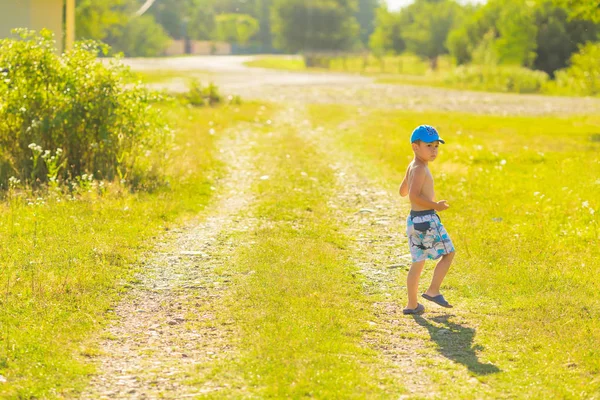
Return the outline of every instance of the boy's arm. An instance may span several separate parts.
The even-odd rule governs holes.
[[[408,168],[406,172],[405,176],[400,186],[399,191],[400,196],[403,197],[407,196],[409,194],[408,181],[408,175],[410,168]]]
[[[409,190],[409,198],[412,203],[420,206],[427,209],[433,209],[438,211],[442,211],[448,208],[448,207],[445,201],[437,202],[432,201],[423,196],[421,192],[425,181],[426,175],[425,168],[420,166],[414,167],[413,174],[411,184]]]

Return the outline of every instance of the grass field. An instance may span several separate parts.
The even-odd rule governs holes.
[[[216,366],[213,372],[196,381],[200,385],[208,379],[227,389],[210,396],[216,398],[234,398],[252,396],[260,398],[356,398],[389,396],[403,392],[402,384],[388,377],[383,368],[374,373],[376,367],[384,364],[375,352],[364,347],[361,342],[369,321],[375,318],[361,288],[364,283],[347,257],[348,238],[341,233],[327,206],[327,198],[333,195],[333,173],[316,147],[305,142],[298,127],[287,125],[264,137],[255,148],[258,170],[272,172],[268,179],[257,182],[254,188],[259,199],[250,212],[262,222],[256,229],[233,238],[239,246],[232,263],[227,266],[227,271],[239,277],[223,306],[220,315],[238,321],[234,344],[242,353],[234,360],[228,360]]]
[[[396,398],[409,392],[403,379],[388,374],[388,361],[373,347],[365,346],[364,336],[378,320],[371,303],[382,300],[365,293],[370,284],[352,261],[352,244],[357,238],[346,234],[328,202],[339,194],[332,164],[338,161],[304,133],[307,122],[324,135],[331,135],[340,152],[350,154],[357,172],[383,185],[394,197],[412,155],[407,138],[414,127],[425,122],[436,126],[448,144],[442,145],[439,159],[430,165],[439,199],[446,199],[452,207],[441,215],[459,253],[442,290],[456,307],[450,314],[429,314],[409,320],[421,334],[394,330],[386,333],[404,343],[421,342],[418,371],[428,377],[432,398],[600,398],[600,285],[595,278],[599,268],[600,116],[558,117],[502,117],[443,112],[410,112],[331,105],[306,106],[306,114],[286,122],[276,120],[286,104],[266,107],[252,103],[239,106],[198,109],[174,104],[161,106],[177,130],[177,142],[167,167],[170,186],[156,192],[132,194],[118,185],[83,184],[76,195],[37,193],[17,187],[9,191],[1,205],[0,237],[2,241],[0,288],[0,375],[8,381],[0,384],[0,398],[61,398],[78,395],[88,382],[103,327],[112,321],[110,310],[132,284],[142,258],[166,229],[174,228],[206,207],[225,170],[216,156],[221,149],[212,133],[250,122],[255,176],[269,175],[252,183],[253,201],[245,212],[258,220],[257,226],[245,232],[222,232],[234,243],[233,258],[220,268],[232,280],[211,327],[226,325],[235,333],[227,345],[235,350],[232,357],[190,371],[187,381],[201,389],[208,381],[220,390],[200,397],[219,398]],[[406,270],[398,269],[392,300],[403,306]],[[164,74],[144,78],[162,82]],[[433,355],[441,355],[446,362],[440,363]],[[393,221],[401,231],[404,221]],[[251,125],[259,119],[269,123]]]
[[[48,193],[34,193],[25,189],[13,189],[1,205],[0,236],[3,250],[0,259],[2,265],[0,306],[0,374],[10,382],[0,385],[0,398],[28,398],[61,397],[81,389],[87,382],[86,374],[92,372],[88,357],[95,355],[98,330],[110,320],[110,309],[122,291],[127,288],[139,266],[138,262],[143,253],[151,248],[154,238],[205,207],[212,194],[211,187],[220,174],[221,166],[215,159],[214,137],[209,129],[223,130],[243,121],[254,121],[259,105],[248,104],[239,108],[197,109],[165,105],[164,111],[178,132],[167,173],[170,178],[170,186],[150,194],[132,194],[125,188],[114,185],[98,186],[98,182],[81,187],[81,193],[74,196]]]
[[[411,156],[407,138],[413,127],[422,123],[434,124],[448,144],[441,146],[439,159],[431,165],[439,198],[447,199],[452,208],[441,214],[459,252],[446,283],[446,295],[456,300],[460,309],[467,310],[468,318],[478,324],[477,336],[482,352],[502,372],[478,376],[499,395],[522,387],[546,397],[562,398],[597,397],[600,392],[600,381],[597,377],[600,370],[600,315],[599,284],[595,277],[600,265],[597,253],[600,243],[600,232],[596,210],[600,207],[600,166],[598,133],[599,117],[559,118],[488,117],[442,113],[409,113],[357,110],[352,108],[315,106],[312,110],[313,123],[332,128],[340,144],[360,158],[364,169],[394,185],[400,183]],[[446,375],[438,372],[439,383],[443,394],[465,396],[465,392]]]

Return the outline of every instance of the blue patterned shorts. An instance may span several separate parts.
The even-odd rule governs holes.
[[[410,250],[413,262],[417,262],[429,259],[434,260],[455,251],[453,244],[438,215],[434,210],[428,210],[426,211],[412,211],[407,220],[407,233]]]

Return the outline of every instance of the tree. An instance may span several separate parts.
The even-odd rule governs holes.
[[[133,14],[139,5],[135,0],[108,0],[99,2],[94,0],[80,0],[77,4],[76,13],[77,39],[92,39],[105,42],[111,46],[114,52],[122,52],[129,56],[153,56],[160,55],[166,47],[169,39],[163,28],[155,20],[153,16],[147,15],[140,17],[134,17]]]
[[[275,47],[285,51],[295,53],[301,51],[318,51],[349,50],[356,44],[359,27],[355,17],[356,5],[355,0],[275,0],[272,9],[272,28],[275,35]]]
[[[106,0],[101,2],[93,0],[81,0],[77,2],[76,13],[76,34],[78,40],[85,39],[89,39],[103,41],[114,29],[120,29],[127,23],[128,17],[127,11],[131,11],[131,3],[127,0]]]
[[[183,39],[206,40],[211,39],[214,33],[215,25],[215,0],[162,0],[156,2],[150,11],[171,37],[178,40]]]
[[[591,21],[596,23],[600,23],[600,6],[597,1],[589,0],[554,0],[556,4],[565,8],[570,11],[571,18],[580,19]]]
[[[537,34],[537,27],[535,23],[534,7],[528,5],[525,0],[516,1],[512,0],[504,2],[500,15],[496,23],[496,27],[498,35],[495,45],[498,55],[500,64],[510,64],[531,67],[535,58],[537,46],[536,38]]]
[[[376,11],[378,7],[378,0],[358,0],[358,9],[356,13],[356,19],[360,26],[360,39],[364,46],[368,46],[370,37],[374,31],[375,27]]]
[[[376,29],[370,37],[369,46],[376,56],[381,56],[387,53],[395,54],[399,54],[405,50],[406,46],[401,33],[401,29],[400,12],[390,12],[387,8],[382,6],[376,10]]]
[[[460,6],[452,0],[429,1],[425,0],[417,0],[416,2],[401,11],[402,35],[403,39],[406,44],[407,49],[422,57],[429,59],[432,69],[437,69],[437,60],[440,55],[448,53],[446,42],[450,31],[458,22],[462,15],[462,10]]]
[[[542,70],[551,75],[558,69],[565,67],[570,56],[576,50],[578,45],[589,40],[596,41],[600,26],[591,21],[573,17],[572,11],[557,5],[571,0],[538,0],[537,4],[522,0],[489,0],[486,5],[478,9],[467,18],[466,23],[449,35],[447,47],[460,65],[471,61],[495,60],[503,64],[518,64]]]
[[[258,0],[257,5],[257,13],[259,21],[259,34],[258,34],[262,49],[263,52],[272,50],[272,45],[273,41],[271,29],[270,12],[272,0]]]
[[[151,15],[145,15],[143,16],[130,19],[121,32],[113,40],[109,37],[107,41],[115,51],[122,52],[127,56],[138,57],[153,57],[161,55],[171,40],[161,25],[157,23]]]
[[[219,40],[242,45],[246,44],[250,38],[256,34],[259,28],[258,21],[249,15],[239,14],[223,14],[216,17],[216,36]]]
[[[465,64],[471,62],[473,52],[478,48],[480,53],[483,48],[490,49],[486,51],[496,52],[493,46],[489,46],[490,39],[493,42],[498,36],[496,22],[499,18],[502,11],[503,5],[501,1],[490,0],[483,6],[473,8],[465,7],[464,23],[458,28],[454,29],[448,36],[447,45],[451,55],[454,56],[458,64]],[[480,46],[481,41],[485,38],[486,42],[483,46]],[[489,59],[493,57],[485,57]]]
[[[565,68],[570,57],[578,49],[578,45],[590,41],[594,41],[600,31],[600,25],[596,24],[592,21],[575,18],[569,19],[570,15],[570,11],[563,7],[557,5],[551,1],[543,1],[536,11],[536,24],[538,27],[537,40],[537,53],[533,65],[535,69],[543,70],[553,77],[555,71],[559,69]]]

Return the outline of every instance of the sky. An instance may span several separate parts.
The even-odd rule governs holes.
[[[389,10],[397,10],[413,2],[413,0],[384,0],[387,2]],[[458,0],[459,3],[464,3],[462,4],[471,3],[483,3],[487,0]]]

